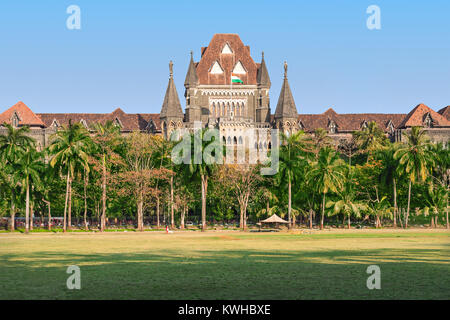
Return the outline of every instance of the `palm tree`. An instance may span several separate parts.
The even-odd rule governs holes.
[[[30,131],[29,126],[21,127],[17,129],[9,124],[5,123],[2,125],[7,129],[6,133],[0,136],[0,160],[3,165],[3,171],[2,173],[3,181],[9,191],[10,199],[10,203],[11,221],[10,230],[14,231],[15,227],[16,199],[18,195],[18,190],[17,171],[15,167],[18,161],[28,148],[35,148],[35,140],[27,135]]]
[[[52,137],[53,140],[48,149],[50,154],[50,165],[53,167],[58,166],[62,171],[66,172],[66,193],[64,211],[63,231],[66,232],[67,223],[66,222],[68,207],[69,207],[69,215],[71,214],[70,210],[71,204],[71,180],[73,179],[76,167],[82,167],[89,171],[88,160],[88,152],[91,141],[88,131],[80,124],[73,124],[69,120],[69,125],[55,133]]]
[[[290,136],[288,136],[282,133],[282,145],[279,154],[279,171],[280,183],[287,182],[288,188],[288,215],[289,229],[292,225],[292,221],[291,217],[292,211],[292,185],[299,169],[302,164],[306,163],[306,159],[305,154],[308,150],[308,146],[310,144],[305,133],[301,130]]]
[[[379,128],[375,121],[370,121],[366,127],[359,131],[354,132],[354,137],[358,146],[363,150],[368,151],[368,156],[367,161],[368,163],[369,159],[374,151],[386,146],[388,141],[386,136],[382,129]]]
[[[433,157],[429,150],[429,139],[425,131],[418,127],[413,127],[404,134],[407,140],[394,154],[394,158],[399,161],[398,173],[403,174],[409,179],[407,212],[405,222],[405,227],[408,227],[408,219],[410,210],[411,190],[411,185],[417,182],[425,182],[428,176],[433,163],[434,162]]]
[[[399,148],[399,144],[393,144],[386,148],[377,150],[377,158],[381,160],[383,165],[383,169],[380,176],[380,179],[383,185],[390,185],[392,182],[393,192],[394,209],[393,218],[393,224],[395,229],[397,226],[397,214],[398,210],[397,199],[397,192],[398,170],[398,160],[394,158],[394,154]]]
[[[310,168],[306,175],[307,182],[310,186],[314,186],[322,195],[322,202],[321,229],[323,229],[326,196],[329,191],[336,192],[342,190],[343,186],[345,165],[336,152],[328,146],[319,151],[317,161],[309,161]]]
[[[433,175],[436,181],[442,188],[446,190],[445,196],[446,202],[446,226],[448,230],[450,228],[449,223],[449,210],[448,197],[450,189],[450,156],[449,147],[444,146],[441,142],[434,145],[431,145],[433,150],[435,162],[435,166],[433,166]]]
[[[448,194],[448,190],[443,186],[438,184],[436,185],[431,182],[428,185],[424,194],[424,201],[425,205],[422,212],[425,216],[430,216],[430,227],[438,227],[438,221],[439,212],[446,208],[447,208]]]
[[[106,224],[106,204],[107,182],[107,171],[110,166],[110,160],[114,153],[115,149],[119,143],[120,139],[120,128],[111,121],[107,121],[105,124],[97,123],[94,125],[94,129],[96,132],[94,139],[96,146],[98,147],[101,159],[102,175],[102,213],[100,221],[101,231],[103,232],[105,228]],[[90,170],[86,170],[86,174],[88,174]]]
[[[351,227],[351,217],[352,213],[357,218],[361,217],[361,211],[365,210],[367,209],[367,205],[357,200],[355,193],[353,189],[353,181],[347,179],[342,190],[337,192],[340,200],[336,201],[329,201],[326,205],[327,208],[333,208],[333,214],[338,214],[343,213],[347,218],[348,229],[352,228]]]
[[[216,143],[213,136],[210,141],[205,141],[204,137],[206,133],[207,129],[203,129],[198,131],[195,133],[190,135],[191,147],[189,151],[195,153],[190,157],[190,161],[188,165],[185,165],[186,174],[187,174],[193,178],[199,178],[201,182],[201,196],[202,218],[202,231],[206,231],[206,203],[208,184],[208,179],[213,173],[215,169],[215,164],[208,161],[204,157],[204,153],[205,149],[210,148],[213,143]]]
[[[24,189],[26,196],[26,207],[25,214],[26,212],[25,223],[25,232],[28,233],[30,227],[29,223],[30,215],[30,189],[32,185],[36,188],[41,188],[41,174],[43,173],[44,165],[42,157],[42,154],[34,150],[27,150],[27,152],[21,156],[17,164],[18,174],[20,177],[22,189]]]

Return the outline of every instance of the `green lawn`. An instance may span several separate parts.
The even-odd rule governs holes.
[[[443,230],[413,230],[409,231],[369,230],[353,230],[349,231],[315,231],[311,234],[291,233],[191,232],[178,232],[167,234],[158,232],[132,233],[71,233],[67,234],[37,233],[28,235],[0,233],[0,299],[450,299],[450,232]],[[368,290],[366,286],[366,267],[373,264],[379,265],[381,269],[381,290]],[[70,290],[66,289],[67,269],[68,265],[78,265],[81,269],[81,290]]]

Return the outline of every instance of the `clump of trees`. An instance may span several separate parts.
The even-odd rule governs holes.
[[[0,136],[0,216],[11,217],[9,229],[14,232],[16,215],[25,218],[25,233],[33,228],[33,216],[48,217],[63,216],[62,226],[63,232],[74,227],[73,221],[82,221],[82,228],[105,231],[109,221],[121,220],[126,224],[132,223],[137,230],[144,231],[146,220],[159,227],[164,224],[183,229],[188,221],[198,222],[201,229],[206,231],[207,225],[237,223],[243,231],[252,223],[275,213],[288,221],[290,229],[299,223],[306,227],[351,226],[373,225],[378,228],[387,225],[407,227],[412,223],[449,226],[448,215],[448,198],[450,182],[450,151],[442,144],[431,144],[424,130],[418,127],[408,130],[403,143],[391,143],[373,121],[353,135],[353,139],[341,141],[337,146],[321,128],[310,135],[300,131],[289,136],[283,134],[279,154],[279,170],[275,176],[260,176],[260,165],[195,163],[192,156],[190,164],[174,164],[171,158],[173,148],[176,144],[156,135],[137,132],[121,136],[119,128],[110,121],[87,129],[80,124],[71,124],[58,130],[45,150],[38,151],[27,127],[15,128],[5,123],[6,134]],[[213,140],[203,142],[204,129],[198,137],[191,135],[191,140],[200,139],[200,152],[208,148]]]

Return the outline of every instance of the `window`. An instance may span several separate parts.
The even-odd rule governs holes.
[[[215,61],[212,66],[210,70],[210,73],[213,74],[223,74],[223,70],[219,63],[216,61]]]
[[[233,70],[233,73],[236,74],[246,74],[246,71],[243,66],[241,62],[239,61],[238,61]]]
[[[231,48],[227,42],[223,48],[221,53],[224,54],[231,54],[233,53],[231,49]]]

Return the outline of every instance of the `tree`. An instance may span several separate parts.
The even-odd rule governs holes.
[[[389,146],[389,147],[377,150],[377,159],[382,160],[382,170],[379,176],[382,185],[392,185],[393,191],[394,210],[393,215],[393,224],[395,229],[397,226],[397,215],[398,211],[397,198],[397,182],[399,177],[397,167],[398,169],[398,160],[394,158],[394,153],[398,150],[399,146],[398,144],[393,144]]]
[[[306,175],[307,183],[311,186],[315,186],[316,190],[322,194],[322,207],[321,224],[320,228],[323,229],[326,196],[329,191],[336,192],[342,190],[344,179],[344,173],[345,165],[334,150],[329,147],[325,147],[319,151],[318,157],[316,161],[309,161],[310,168]]]
[[[407,229],[410,210],[411,192],[411,185],[417,182],[425,182],[430,172],[430,169],[434,161],[432,155],[429,151],[429,139],[425,131],[418,127],[413,127],[404,134],[407,142],[400,146],[398,150],[394,154],[394,158],[399,161],[398,173],[403,174],[409,179],[408,194],[408,201],[405,225]]]
[[[220,183],[232,191],[238,202],[240,211],[240,228],[246,231],[247,225],[246,221],[247,219],[247,209],[249,201],[252,197],[252,194],[262,179],[260,175],[258,166],[249,164],[234,164],[230,165],[225,165],[221,167],[218,173],[219,177],[215,180],[222,182]]]
[[[288,190],[288,217],[289,227],[292,227],[292,184],[297,175],[300,166],[306,163],[305,153],[311,151],[310,145],[311,145],[310,141],[304,132],[301,130],[290,136],[282,135],[282,143],[279,154],[279,171],[280,183],[287,182]]]
[[[44,165],[42,157],[42,154],[33,149],[29,149],[22,155],[18,162],[17,167],[17,174],[19,175],[22,188],[25,193],[26,201],[26,207],[25,214],[26,212],[25,225],[25,232],[29,234],[30,224],[29,226],[30,212],[30,190],[31,186],[38,188],[42,188],[41,179],[41,174],[43,174]]]
[[[101,232],[103,232],[105,228],[106,224],[106,207],[107,183],[107,179],[108,171],[111,166],[111,160],[116,154],[116,149],[120,141],[120,128],[111,121],[106,121],[104,124],[100,123],[96,123],[93,127],[95,131],[94,142],[98,149],[100,157],[101,164],[102,180],[102,211],[100,227]],[[85,177],[85,181],[87,181],[86,174],[88,174],[89,170],[88,166],[83,166],[86,172]]]
[[[353,189],[353,181],[346,181],[342,190],[337,192],[340,200],[336,201],[329,201],[326,205],[327,208],[333,208],[333,213],[338,214],[342,213],[347,217],[347,221],[348,229],[352,228],[351,227],[351,214],[360,219],[362,211],[367,209],[367,205],[356,199],[355,193]]]
[[[17,129],[9,124],[5,123],[2,125],[7,129],[6,134],[0,136],[0,160],[4,167],[4,171],[2,177],[4,184],[9,191],[10,201],[10,209],[11,219],[10,230],[15,231],[15,222],[16,204],[19,188],[17,177],[17,171],[15,167],[17,162],[27,149],[35,148],[35,140],[27,135],[30,131],[29,126],[21,127]]]
[[[67,211],[70,216],[71,214],[71,180],[74,176],[76,167],[82,167],[89,171],[88,160],[89,156],[88,152],[91,139],[87,130],[80,124],[73,124],[69,120],[69,125],[56,132],[52,137],[53,140],[48,149],[50,154],[50,165],[53,167],[58,166],[62,172],[66,172],[66,196],[64,208],[64,214],[63,231],[66,232],[67,224]]]
[[[424,203],[424,207],[421,212],[426,216],[430,216],[430,227],[438,227],[438,220],[439,212],[443,211],[449,205],[447,204],[448,198],[448,191],[444,186],[437,184],[433,184],[431,180],[426,189],[426,193],[425,191],[423,195]]]
[[[370,121],[366,127],[359,131],[355,131],[353,135],[359,148],[367,152],[368,152],[368,156],[367,161],[369,160],[375,150],[377,150],[387,145],[388,140],[383,130],[379,128],[375,121]]]
[[[194,155],[190,157],[189,164],[185,166],[186,173],[195,179],[199,178],[201,183],[201,196],[202,218],[202,231],[206,231],[206,202],[208,186],[208,179],[213,173],[216,166],[214,162],[207,159],[205,159],[205,150],[209,150],[215,142],[221,145],[221,141],[215,141],[215,137],[211,137],[209,140],[205,137],[208,129],[197,130],[197,132],[189,136],[191,144],[189,152],[193,151]],[[214,158],[215,157],[220,155],[213,154]],[[182,139],[179,143],[183,143]]]

